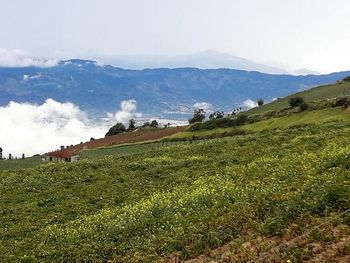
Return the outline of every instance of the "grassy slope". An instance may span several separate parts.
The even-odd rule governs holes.
[[[5,170],[9,169],[13,170],[27,168],[32,168],[37,166],[41,164],[41,157],[39,156],[32,156],[34,157],[25,158],[24,160],[20,159],[16,160],[1,160],[0,163],[0,170]]]
[[[112,155],[124,156],[138,153],[142,153],[162,147],[172,144],[168,142],[150,141],[146,141],[148,142],[140,143],[136,143],[125,145],[106,147],[90,150],[85,150],[80,153],[81,160],[82,159],[90,159],[101,158],[105,156]]]
[[[246,233],[256,232],[263,236],[280,235],[289,224],[306,215],[316,219],[332,212],[337,214],[350,207],[349,168],[349,123],[337,122],[301,128],[291,128],[279,131],[271,131],[247,135],[160,147],[147,152],[125,156],[111,156],[96,160],[88,160],[72,164],[51,164],[32,169],[0,173],[0,262],[37,261],[88,261],[102,262],[112,258],[115,262],[150,261],[177,253],[183,258],[194,257],[210,248],[215,247]]]
[[[277,118],[273,118],[251,124],[247,124],[239,127],[238,129],[243,130],[250,132],[256,132],[261,131],[267,129],[274,129],[278,128],[282,129],[297,125],[322,123],[332,121],[339,121],[346,120],[350,121],[350,114],[343,109],[345,108],[330,108],[328,109],[319,110],[311,111],[306,111],[289,115],[290,116],[286,116]],[[202,130],[191,132],[182,132],[172,135],[166,139],[192,139],[193,137],[202,138],[215,137],[219,137],[229,133],[237,130],[237,128],[216,128],[218,129],[206,130]]]
[[[278,100],[272,102],[261,107],[249,110],[246,114],[250,115],[255,114],[260,114],[269,111],[276,110],[280,110],[289,106],[288,102],[289,98],[298,95],[304,98],[306,102],[322,100],[335,98],[337,97],[350,96],[350,82],[345,82],[347,83],[327,85],[319,87],[317,87],[297,93]]]
[[[293,114],[289,116],[286,116],[277,118],[273,118],[251,124],[242,125],[242,129],[246,129],[252,131],[261,131],[266,129],[287,128],[292,126],[308,124],[325,123],[323,122],[335,121],[350,120],[350,114],[343,109],[345,108],[331,108],[327,109],[312,111],[306,111],[298,113]]]

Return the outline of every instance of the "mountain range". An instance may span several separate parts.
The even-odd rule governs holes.
[[[263,73],[276,74],[288,74],[288,71],[280,68],[260,63],[244,58],[232,55],[228,53],[220,52],[213,50],[206,50],[203,51],[185,55],[171,56],[107,56],[96,55],[96,59],[105,63],[128,69],[162,68],[176,68],[191,67],[203,69],[209,69],[226,68],[253,71],[258,71]],[[303,73],[299,75],[304,75],[304,71]]]
[[[101,65],[91,60],[73,59],[62,61],[52,67],[41,68],[37,67],[0,67],[0,106],[7,105],[9,101],[40,103],[44,102],[48,97],[61,102],[69,101],[77,105],[82,109],[96,116],[104,116],[106,112],[115,112],[118,108],[121,100],[135,99],[138,104],[138,111],[143,113],[161,118],[171,118],[176,119],[183,118],[192,112],[195,104],[205,103],[215,109],[230,111],[234,108],[242,105],[243,101],[250,99],[255,100],[262,98],[267,101],[316,86],[331,83],[350,75],[350,71],[338,72],[325,75],[308,75],[268,74],[259,72],[221,68],[217,69],[179,68],[170,69],[164,68],[137,70],[125,69],[108,65]]]

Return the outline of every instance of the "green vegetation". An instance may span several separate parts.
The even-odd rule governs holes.
[[[341,108],[329,108],[331,109],[326,109],[314,111],[306,111],[297,113],[282,117],[272,118],[265,120],[242,126],[241,128],[250,131],[255,132],[270,129],[282,129],[294,126],[301,126],[305,125],[321,123],[333,121],[350,120],[350,114],[345,111]]]
[[[175,255],[183,259],[191,258],[248,233],[256,233],[264,237],[284,235],[293,223],[298,223],[301,218],[322,218],[331,214],[338,215],[350,208],[349,174],[350,130],[349,120],[340,120],[278,130],[269,130],[246,135],[176,144],[167,144],[134,154],[106,156],[100,159],[88,160],[70,164],[50,164],[32,169],[0,172],[0,262],[104,262],[108,260],[115,262],[149,262]],[[299,258],[299,251],[291,250],[287,258]],[[315,233],[311,237],[322,239],[326,235]],[[309,114],[313,112],[304,112],[297,114]],[[319,114],[324,116],[328,111]]]
[[[223,111],[216,111],[212,113],[209,115],[209,120],[219,119],[224,118],[225,115]]]
[[[346,82],[350,82],[350,76],[348,76],[344,78],[343,79],[342,81]]]
[[[246,114],[248,115],[265,113],[269,111],[278,111],[289,107],[289,99],[293,97],[298,96],[302,97],[306,103],[314,101],[318,101],[338,98],[343,97],[350,96],[350,82],[343,82],[335,84],[317,87],[300,92],[286,97],[281,99],[278,99],[270,103],[263,105],[260,107],[249,110]]]
[[[108,136],[117,135],[117,134],[125,132],[126,130],[125,126],[122,123],[118,123],[116,124],[110,128],[108,132],[107,132],[105,136]]]
[[[192,125],[185,131],[158,141],[87,150],[81,153],[82,160],[76,163],[55,164],[51,163],[39,166],[41,157],[35,157],[24,160],[0,161],[0,262],[153,262],[157,260],[185,260],[206,253],[211,249],[230,243],[225,259],[239,262],[251,260],[291,237],[302,236],[303,242],[286,245],[274,255],[277,262],[282,261],[302,262],[314,257],[318,254],[309,248],[317,241],[324,248],[349,236],[350,208],[350,113],[345,109],[349,104],[350,84],[344,82],[306,91],[266,105],[261,101],[259,108],[224,119],[221,112],[213,113],[209,121],[202,123],[204,113],[202,109],[195,112]],[[142,129],[157,129],[158,123],[154,122],[146,124]],[[346,246],[341,253],[350,253]],[[339,236],[332,235],[334,227]],[[131,119],[130,124],[132,130],[135,123]],[[328,224],[330,218],[337,223]]]
[[[295,126],[305,126],[311,124],[320,124],[325,122],[346,120],[350,121],[350,114],[346,112],[343,108],[326,108],[326,109],[311,111],[307,111],[292,113],[282,117],[269,118],[264,120],[260,120],[260,115],[258,121],[254,121],[255,117],[253,114],[247,120],[243,121],[249,123],[238,127],[237,126],[235,119],[225,118],[218,120],[194,124],[187,129],[187,131],[181,132],[164,139],[166,141],[177,141],[194,140],[216,138],[221,137],[243,135],[270,129],[283,129]],[[219,127],[229,127],[230,124],[234,128],[216,128]],[[245,116],[244,114],[239,116]],[[253,122],[250,125],[249,122]]]
[[[96,159],[109,155],[128,155],[146,152],[152,150],[162,147],[168,146],[173,144],[174,143],[163,141],[158,141],[158,142],[136,143],[125,145],[109,147],[100,148],[89,150],[85,150],[80,153],[80,158],[83,159]]]
[[[193,117],[189,120],[189,124],[190,123],[202,122],[205,118],[205,111],[202,109],[195,109],[194,112]]]
[[[293,107],[297,107],[303,104],[304,103],[305,103],[303,98],[302,97],[298,95],[299,96],[294,96],[290,98],[289,99],[288,101],[290,106]]]
[[[4,160],[0,160],[0,171],[3,170],[9,170],[7,169],[15,170],[27,168],[32,168],[37,166],[41,164],[41,157],[39,156],[34,156],[28,158],[22,159]]]

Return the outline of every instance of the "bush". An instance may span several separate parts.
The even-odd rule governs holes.
[[[307,110],[309,107],[309,105],[307,103],[303,102],[303,103],[299,105],[300,110],[303,111]]]
[[[245,115],[239,115],[236,119],[236,125],[239,126],[244,124],[248,121],[248,117]]]
[[[346,106],[350,104],[350,98],[347,97],[343,97],[338,99],[334,102],[333,107],[335,107]]]
[[[291,107],[297,107],[304,103],[304,99],[303,98],[299,96],[294,96],[296,97],[293,97],[289,99],[289,103]]]
[[[252,115],[251,114],[248,118],[248,123],[253,123],[258,122],[262,120],[262,115],[256,114]]]
[[[350,82],[350,76],[348,76],[344,78],[343,79],[342,81],[346,82]]]

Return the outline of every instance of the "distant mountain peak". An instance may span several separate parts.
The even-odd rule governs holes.
[[[229,54],[230,53],[221,52],[214,50],[205,50],[194,53],[185,55],[173,56],[115,56],[101,57],[101,60],[105,63],[118,67],[131,69],[162,68],[188,68],[213,69],[224,68],[251,71],[256,71],[271,74],[288,74],[287,70],[255,62],[251,60]]]
[[[321,73],[316,71],[305,68],[302,68],[297,70],[293,73],[296,75],[320,75]]]
[[[67,66],[65,65],[74,65],[80,67],[90,65],[97,65],[98,63],[99,62],[92,60],[88,60],[75,58],[73,59],[59,61],[59,65]]]

